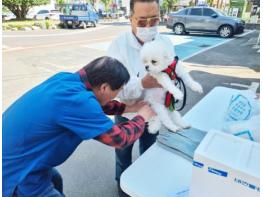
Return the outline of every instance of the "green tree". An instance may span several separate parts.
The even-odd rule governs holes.
[[[210,6],[212,6],[213,2],[213,0],[207,0],[207,4]]]
[[[8,8],[6,6],[2,6],[2,13],[10,12]]]
[[[92,6],[96,5],[95,4],[95,0],[87,0],[88,3],[91,3]]]
[[[106,12],[107,11],[109,11],[109,6],[112,0],[102,0],[100,1],[104,4]]]
[[[179,0],[163,0],[162,8],[168,12],[172,11],[173,9],[173,8],[178,1]]]
[[[61,5],[65,4],[65,0],[56,0],[56,4]]]
[[[2,3],[2,5],[6,6],[16,17],[18,20],[25,19],[26,17],[26,15],[30,8],[34,6],[42,5],[46,4],[50,2],[50,0],[3,0]]]

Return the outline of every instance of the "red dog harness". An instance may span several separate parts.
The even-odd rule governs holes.
[[[171,64],[165,69],[162,72],[166,73],[170,78],[171,80],[175,80],[177,77],[176,73],[175,71],[178,60],[178,58],[175,58]],[[165,106],[171,110],[171,111],[175,110],[174,105],[175,99],[173,95],[168,91],[166,93],[165,102]]]

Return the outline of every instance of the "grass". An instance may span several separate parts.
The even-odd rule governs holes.
[[[55,25],[57,26],[59,23],[59,21],[49,20],[26,20],[20,21],[16,20],[13,20],[9,21],[3,21],[2,26],[3,30],[10,30],[14,28],[18,28],[16,29],[20,30],[25,27],[28,27],[32,29],[32,26],[36,26],[42,29],[48,29]]]

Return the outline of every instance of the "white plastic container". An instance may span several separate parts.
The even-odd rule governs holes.
[[[207,134],[194,153],[194,157],[191,183],[190,188],[190,197],[234,197],[238,196],[243,197],[260,197],[260,152],[258,143],[247,140],[221,132],[212,130],[207,133]]]

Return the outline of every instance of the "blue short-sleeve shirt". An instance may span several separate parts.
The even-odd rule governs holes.
[[[7,197],[11,196],[16,187],[20,196],[36,196],[51,185],[50,174],[52,167],[59,165],[65,161],[74,151],[79,144],[84,140],[88,140],[108,131],[112,128],[113,122],[104,114],[100,105],[92,91],[88,91],[85,86],[81,81],[79,74],[75,73],[58,73],[31,90],[21,97],[6,110],[2,116],[3,125],[2,134],[3,144],[2,149],[3,153],[2,156],[3,196]]]

